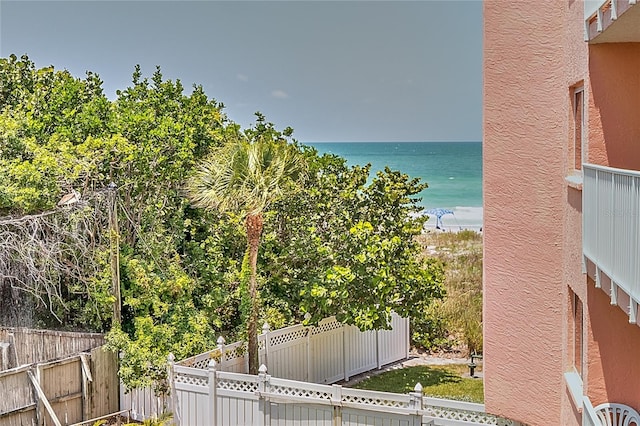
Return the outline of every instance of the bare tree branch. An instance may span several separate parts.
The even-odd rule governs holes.
[[[98,273],[98,264],[95,260],[97,250],[108,246],[108,226],[107,207],[108,199],[105,193],[96,193],[90,198],[85,198],[76,204],[32,215],[0,218],[0,287],[10,286],[14,290],[29,294],[40,304],[48,309],[57,320],[63,322],[58,313],[60,309],[67,309],[64,292],[78,292],[89,294],[90,279]],[[69,290],[72,284],[75,290]]]

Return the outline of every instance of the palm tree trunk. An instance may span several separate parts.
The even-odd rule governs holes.
[[[258,344],[257,335],[258,310],[257,287],[257,260],[258,252],[263,225],[263,219],[262,214],[249,214],[246,218],[245,223],[249,253],[250,274],[249,291],[249,295],[251,303],[251,307],[247,327],[249,366],[249,374],[258,374]]]

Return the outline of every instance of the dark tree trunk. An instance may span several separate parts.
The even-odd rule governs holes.
[[[251,307],[247,327],[249,366],[249,374],[258,374],[258,346],[257,333],[258,311],[257,288],[257,260],[258,252],[263,225],[263,219],[262,214],[255,214],[253,215],[248,215],[245,221],[245,225],[247,233],[247,240],[249,251],[250,277],[249,288],[249,295],[251,303]]]

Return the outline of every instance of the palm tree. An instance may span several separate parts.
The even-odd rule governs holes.
[[[244,224],[247,236],[247,246],[250,268],[249,295],[251,306],[247,327],[249,366],[249,374],[258,374],[258,350],[257,333],[258,311],[257,286],[257,259],[263,227],[264,214],[273,202],[285,193],[296,189],[304,173],[304,160],[297,148],[270,132],[266,134],[254,134],[252,140],[240,137],[215,151],[202,163],[187,185],[187,193],[194,206],[226,212],[237,212],[244,216]]]

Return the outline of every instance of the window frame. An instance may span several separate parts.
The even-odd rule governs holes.
[[[586,95],[584,85],[582,82],[571,87],[571,122],[572,126],[571,137],[571,170],[578,171],[582,171],[582,165],[586,160],[586,112]]]

